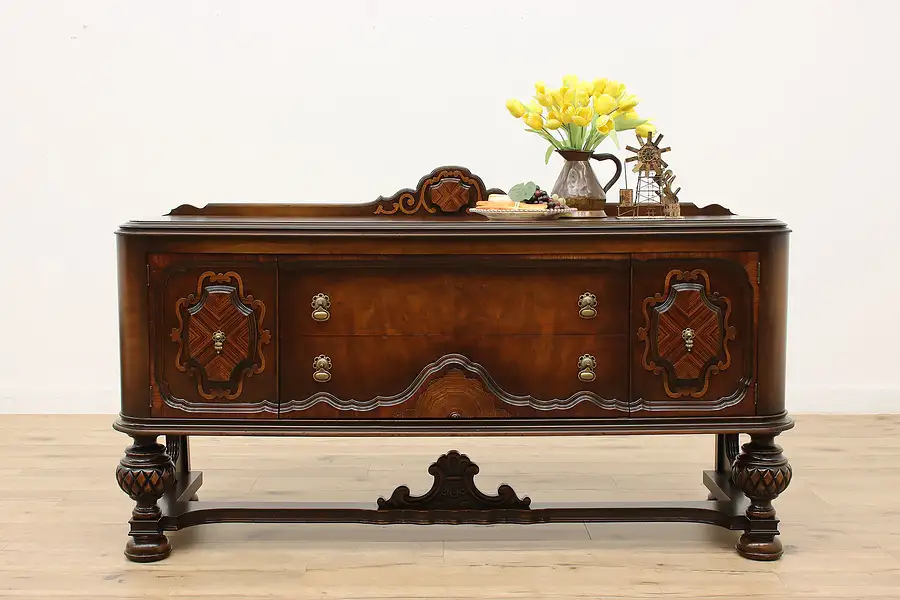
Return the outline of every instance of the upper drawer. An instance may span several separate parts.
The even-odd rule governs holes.
[[[411,257],[391,257],[390,261],[307,260],[288,257],[279,257],[279,288],[285,327],[297,335],[457,335],[474,332],[479,335],[627,333],[628,321],[629,276],[627,259],[577,260],[490,258],[471,257],[454,261]]]

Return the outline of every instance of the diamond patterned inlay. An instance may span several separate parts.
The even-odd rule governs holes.
[[[452,213],[457,211],[468,203],[470,186],[463,184],[459,179],[453,178],[445,178],[436,184],[429,186],[431,193],[431,202],[439,207],[444,212]]]
[[[644,368],[662,376],[666,393],[671,398],[689,395],[700,398],[706,392],[710,376],[729,368],[732,361],[727,342],[736,338],[736,329],[728,324],[731,310],[730,300],[711,291],[709,277],[705,271],[699,269],[688,272],[675,270],[668,272],[663,292],[645,299],[643,305],[645,326],[638,329],[638,339],[645,343],[642,359]],[[687,330],[693,331],[689,344],[683,333]]]
[[[179,345],[175,360],[178,370],[196,375],[199,396],[209,401],[216,398],[237,399],[241,394],[244,378],[263,371],[266,367],[263,346],[271,341],[271,332],[262,328],[266,310],[264,303],[249,296],[244,296],[243,281],[236,272],[218,273],[207,271],[200,276],[196,292],[178,300],[175,307],[178,324],[171,332],[171,339]]]

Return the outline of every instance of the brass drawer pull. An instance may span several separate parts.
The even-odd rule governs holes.
[[[583,382],[590,382],[595,380],[596,359],[587,353],[579,358],[578,363],[578,379]]]
[[[328,321],[330,317],[329,309],[331,305],[330,299],[328,295],[320,293],[312,297],[311,306],[313,308],[312,315],[313,320],[320,322]]]
[[[682,338],[684,341],[685,348],[687,352],[691,352],[694,344],[694,339],[695,333],[692,328],[685,328],[682,332]]]
[[[212,339],[215,351],[218,355],[223,349],[224,343],[226,340],[226,333],[220,330],[216,330],[212,335]]]
[[[586,292],[581,295],[578,301],[579,311],[579,316],[584,319],[593,319],[597,314],[597,299],[595,295],[589,292]]]
[[[332,366],[332,361],[327,355],[320,355],[314,359],[313,364],[314,373],[313,374],[313,378],[316,382],[323,383],[328,382],[331,378],[330,370]]]

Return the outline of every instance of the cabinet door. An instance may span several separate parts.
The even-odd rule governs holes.
[[[150,326],[153,345],[151,360],[152,416],[227,416],[277,418],[278,407],[274,333],[276,316],[276,261],[270,257],[209,255],[157,255],[149,255],[149,301],[152,313]]]
[[[750,415],[755,413],[755,359],[758,295],[758,261],[756,253],[726,253],[684,257],[673,255],[635,255],[633,262],[632,324],[636,337],[633,356],[631,413],[636,416],[664,413],[679,414],[719,414]]]

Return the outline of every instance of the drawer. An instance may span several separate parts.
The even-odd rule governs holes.
[[[625,416],[627,389],[627,336],[623,335],[501,336],[458,338],[447,336],[302,336],[281,340],[282,356],[281,418],[448,418]]]
[[[393,258],[389,261],[292,260],[288,257],[280,261],[280,293],[285,329],[299,335],[453,335],[476,334],[480,336],[534,334],[628,334],[629,260],[545,260],[460,258],[460,262],[448,263],[425,259]]]

